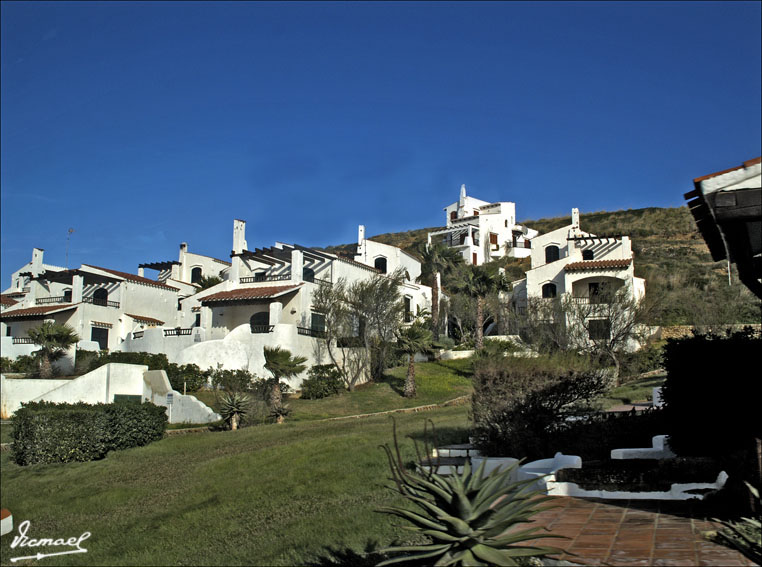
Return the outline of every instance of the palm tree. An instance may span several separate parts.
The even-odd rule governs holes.
[[[46,320],[40,327],[33,328],[28,331],[28,335],[36,345],[41,348],[34,353],[39,358],[40,378],[50,378],[53,374],[52,362],[58,360],[64,356],[70,347],[80,341],[79,337],[73,328],[65,324],[60,324]]]
[[[483,266],[468,265],[461,272],[461,279],[455,286],[457,291],[476,299],[476,326],[475,347],[480,350],[483,346],[484,303],[487,295],[508,289],[508,284],[503,274],[490,271]]]
[[[271,348],[266,346],[264,348],[265,364],[264,366],[273,376],[270,393],[270,400],[271,410],[276,417],[276,423],[283,423],[284,417],[282,411],[283,407],[282,402],[282,393],[280,383],[281,378],[290,378],[299,374],[306,369],[305,363],[308,358],[300,356],[294,356],[287,350],[280,347]]]
[[[421,268],[421,274],[418,278],[418,281],[432,288],[432,326],[435,340],[439,338],[439,288],[437,284],[437,276],[441,277],[446,274],[451,272],[454,268],[462,262],[462,256],[454,249],[447,246],[440,242],[435,242],[419,248],[419,252],[422,259]]]
[[[427,351],[430,347],[432,342],[432,333],[417,321],[410,326],[399,331],[397,336],[398,342],[398,347],[401,352],[408,355],[409,359],[408,369],[404,391],[404,396],[409,398],[416,397],[415,371],[414,360],[415,353]]]

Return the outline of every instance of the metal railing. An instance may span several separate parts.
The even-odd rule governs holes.
[[[164,337],[173,336],[188,336],[192,334],[193,328],[176,328],[172,329],[164,329]]]
[[[33,340],[34,339],[32,339],[28,337],[13,337],[12,345],[13,344],[35,344]]]
[[[133,340],[143,338],[144,334],[144,331],[138,331],[132,333],[132,338]]]
[[[260,282],[281,281],[287,281],[291,278],[290,274],[282,274],[278,275],[266,274],[257,274],[253,276],[246,276],[240,278],[240,283],[256,283]]]
[[[308,336],[316,338],[326,338],[326,332],[321,330],[304,327],[297,327],[298,335]]]
[[[252,334],[265,333],[269,333],[274,331],[274,325],[250,325],[251,332]]]
[[[36,298],[35,302],[36,305],[40,305],[60,303],[71,302],[71,296],[52,296],[50,297]]]
[[[83,297],[81,302],[101,306],[120,308],[120,302],[112,301],[104,299],[100,299],[90,296],[88,297]]]

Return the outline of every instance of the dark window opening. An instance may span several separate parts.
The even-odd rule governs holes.
[[[377,269],[382,273],[387,273],[387,259],[384,257],[379,257],[375,259],[374,263],[374,267]]]
[[[108,298],[109,294],[107,289],[103,288],[99,288],[94,291],[92,298],[93,298],[93,304],[103,306],[107,306],[108,302]]]
[[[250,325],[251,333],[265,333],[269,332],[269,311],[264,311],[253,314],[250,319]]]
[[[451,211],[450,214],[450,219],[451,221],[456,220],[457,216],[457,212],[455,211]]]
[[[326,328],[326,324],[325,315],[320,313],[311,313],[311,330],[318,332],[325,332]]]
[[[542,298],[553,298],[557,297],[557,290],[556,285],[552,283],[549,283],[542,286]]]
[[[6,336],[8,337],[12,337],[11,326],[7,326],[6,331]]]
[[[550,263],[559,260],[560,252],[558,246],[552,245],[545,248],[545,259],[546,263]]]
[[[589,321],[588,331],[589,329],[589,338],[592,340],[608,340],[610,337],[611,325],[609,319],[595,319]]]
[[[194,267],[191,272],[191,283],[198,283],[202,278],[202,268],[200,267]]]
[[[308,267],[304,267],[303,270],[303,280],[306,282],[314,282],[315,280],[315,274],[314,270]]]
[[[91,341],[98,342],[100,350],[108,350],[108,340],[109,330],[105,328],[93,327],[91,330]]]
[[[587,249],[582,251],[582,259],[585,260],[594,260],[594,251],[591,249]]]
[[[196,314],[194,324],[193,326],[196,327],[200,327],[201,325],[201,316],[200,314]]]
[[[69,303],[72,301],[72,290],[70,289],[66,289],[63,294],[64,302]]]
[[[413,318],[412,314],[411,305],[411,298],[405,296],[404,301],[404,320],[407,324],[407,322],[411,322]]]

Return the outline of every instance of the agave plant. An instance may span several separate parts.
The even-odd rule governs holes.
[[[762,523],[759,518],[749,518],[743,517],[737,522],[721,522],[715,519],[723,525],[725,528],[717,532],[716,537],[718,541],[735,549],[757,564],[762,566]],[[749,483],[745,482],[755,501],[757,510],[762,512],[762,504],[759,491]]]
[[[539,534],[540,527],[510,529],[529,521],[533,515],[552,506],[545,504],[550,498],[531,488],[536,479],[516,482],[510,480],[518,463],[508,469],[496,471],[488,476],[484,475],[484,462],[474,471],[466,460],[463,472],[445,476],[435,473],[436,466],[427,467],[422,465],[417,445],[418,461],[415,471],[407,471],[402,464],[394,425],[394,453],[388,445],[381,446],[386,452],[396,490],[409,502],[416,506],[417,510],[399,507],[386,507],[378,511],[401,517],[413,524],[405,528],[431,539],[430,544],[384,548],[381,553],[403,553],[380,563],[379,567],[390,564],[423,560],[434,565],[519,565],[523,559],[561,553],[561,549],[520,543],[541,538],[563,536]],[[426,455],[430,453],[426,442]]]
[[[250,398],[247,394],[239,392],[226,392],[222,394],[220,401],[220,413],[224,420],[230,423],[232,430],[237,430],[241,418],[244,418],[249,412],[251,404]]]

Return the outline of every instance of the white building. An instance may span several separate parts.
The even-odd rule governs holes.
[[[34,248],[32,261],[12,276],[12,287],[3,293],[3,309],[0,316],[3,356],[14,358],[21,354],[28,354],[21,345],[31,345],[27,335],[28,328],[37,327],[46,319],[71,326],[81,338],[79,348],[119,350],[124,340],[145,327],[175,323],[178,304],[178,289],[160,282],[132,274],[84,264],[80,268],[71,270],[43,264],[43,249]]]
[[[531,255],[531,239],[537,235],[537,231],[516,224],[515,202],[503,202],[489,203],[466,195],[466,187],[462,184],[459,200],[445,208],[446,220],[446,228],[428,234],[428,243],[439,240],[448,246],[457,249],[463,257],[466,263],[477,265],[505,256],[523,258]]]
[[[580,230],[579,211],[575,207],[572,211],[571,224],[548,233],[537,236],[532,240],[531,269],[527,271],[525,279],[513,282],[512,302],[519,311],[525,308],[529,298],[538,298],[550,299],[570,295],[575,302],[596,303],[596,298],[604,289],[617,290],[624,287],[633,298],[639,301],[645,296],[645,280],[634,276],[633,254],[629,237],[620,235],[596,235]]]

